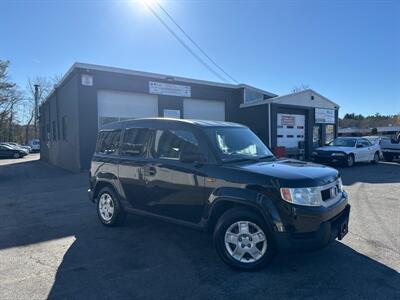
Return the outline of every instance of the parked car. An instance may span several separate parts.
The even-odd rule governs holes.
[[[393,159],[399,158],[400,160],[400,132],[399,132],[391,139],[388,138],[381,141],[381,150],[386,161],[393,161]]]
[[[0,144],[0,157],[3,158],[19,158],[23,157],[27,155],[26,151],[21,149],[15,148],[9,145],[4,144]]]
[[[33,153],[34,152],[40,152],[40,140],[38,139],[33,139],[28,141],[28,144],[31,148]]]
[[[4,145],[10,147],[14,149],[20,150],[24,152],[25,152],[26,155],[30,153],[29,152],[27,149],[17,146],[16,146],[12,143],[6,142],[2,142],[4,143],[0,143],[0,145]]]
[[[380,160],[383,160],[383,154],[381,150],[381,146],[380,146],[383,140],[387,139],[387,137],[381,136],[364,136],[362,137],[368,139],[371,143],[375,145],[379,145],[380,156]]]
[[[88,193],[90,200],[94,202],[100,222],[108,227],[122,224],[127,212],[153,217],[204,230],[212,234],[216,250],[223,261],[231,266],[244,269],[257,269],[267,265],[276,251],[291,251],[320,248],[337,238],[341,239],[347,234],[350,208],[338,171],[326,166],[290,159],[277,160],[272,153],[250,129],[242,125],[227,122],[161,119],[157,118],[125,121],[109,124],[99,132],[96,148],[91,164]]]
[[[312,158],[315,162],[324,163],[339,163],[344,164],[349,167],[353,166],[355,162],[368,162],[377,163],[380,158],[380,148],[379,144],[372,144],[368,139],[360,137],[338,137],[332,141],[329,145],[317,148],[312,153]]]
[[[24,149],[29,152],[28,153],[28,155],[31,151],[33,149],[29,146],[25,145],[23,145],[13,142],[7,142],[7,144],[8,144],[15,147]]]

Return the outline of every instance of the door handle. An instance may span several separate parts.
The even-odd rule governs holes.
[[[156,168],[152,166],[147,166],[143,168],[144,174],[146,176],[154,176],[156,173]]]
[[[154,167],[149,167],[149,173],[148,171],[149,176],[154,176],[156,173],[156,168]]]

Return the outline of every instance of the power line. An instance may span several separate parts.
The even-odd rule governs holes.
[[[238,83],[238,81],[236,80],[229,74],[208,55],[189,35],[189,34],[185,32],[185,31],[174,19],[161,5],[158,1],[155,1],[158,6],[167,16],[170,20],[170,21],[174,23],[184,35],[187,39],[189,39],[202,54],[206,57],[222,72],[233,81],[236,83]]]
[[[152,13],[166,29],[170,32],[182,46],[206,68],[217,77],[221,80],[225,82],[229,82],[224,77],[219,74],[212,68],[200,57],[177,35],[174,31],[157,13],[149,4],[146,4],[147,7]]]

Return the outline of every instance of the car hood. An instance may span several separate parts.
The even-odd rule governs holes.
[[[309,187],[325,185],[334,181],[339,177],[338,171],[330,167],[318,164],[307,162],[290,159],[282,159],[270,162],[257,162],[240,165],[234,167],[249,172],[264,175],[267,180],[266,183],[268,183],[268,178],[270,179],[270,183],[284,187]]]
[[[324,146],[316,149],[314,150],[321,151],[331,151],[344,152],[348,153],[354,150],[354,148],[352,147],[333,146],[332,146]]]

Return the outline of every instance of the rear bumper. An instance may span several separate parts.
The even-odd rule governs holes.
[[[320,223],[316,230],[312,231],[292,232],[294,231],[278,232],[274,232],[274,240],[278,249],[284,252],[289,252],[307,250],[311,250],[321,248],[329,244],[329,243],[337,238],[342,239],[347,232],[350,212],[350,206],[346,200],[345,207],[339,213],[328,220]],[[298,216],[299,220],[300,219],[305,217]]]

